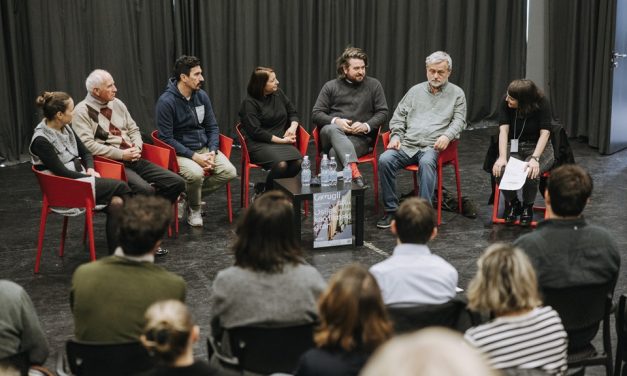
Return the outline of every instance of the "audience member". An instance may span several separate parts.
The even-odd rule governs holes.
[[[102,178],[94,169],[93,159],[91,154],[74,132],[69,125],[73,118],[74,102],[68,94],[63,92],[43,92],[36,100],[37,105],[43,109],[44,118],[35,128],[29,149],[33,165],[40,171],[48,171],[55,175],[75,179],[94,177],[95,183],[95,198],[96,204],[107,205],[106,210],[107,214],[106,231],[107,241],[110,254],[117,245],[117,230],[119,213],[124,203],[124,199],[131,191],[127,184],[118,180]]]
[[[359,265],[349,265],[336,272],[330,280],[327,288],[320,298],[318,304],[320,323],[314,338],[317,348],[307,351],[301,358],[295,376],[304,376],[324,375],[329,376],[357,376],[372,352],[390,337],[392,330],[392,326],[388,319],[378,286],[376,281],[368,271]]]
[[[124,164],[129,187],[135,193],[147,195],[157,194],[167,199],[171,202],[175,202],[179,196],[185,189],[185,182],[179,175],[141,158],[141,153],[143,145],[140,129],[133,119],[124,103],[116,97],[117,90],[112,74],[99,68],[89,74],[85,82],[87,94],[84,100],[77,104],[73,118],[72,127],[83,143],[92,154],[101,156],[120,161]]]
[[[317,320],[316,300],[325,287],[325,281],[317,270],[304,262],[294,229],[292,205],[285,194],[278,191],[269,191],[256,200],[240,219],[236,229],[237,238],[234,243],[235,265],[219,272],[212,285],[213,291],[211,309],[213,337],[219,337],[222,327],[227,329],[243,326],[283,326],[310,323]]]
[[[537,284],[536,275],[530,261],[522,250],[506,244],[494,244],[489,246],[477,262],[478,270],[468,288],[468,309],[494,315],[495,319],[489,322],[470,329],[465,333],[465,338],[487,356],[492,367],[499,369],[519,368],[523,369],[536,368],[541,369],[552,375],[563,375],[567,368],[567,349],[568,339],[558,313],[549,306],[542,307]]]
[[[0,324],[0,359],[7,358],[23,352],[28,353],[28,360],[31,364],[40,365],[44,363],[48,356],[49,350],[47,342],[36,312],[31,299],[23,288],[17,284],[7,280],[0,280]]]
[[[302,157],[298,149],[294,146],[299,126],[298,114],[295,107],[284,93],[278,88],[279,82],[274,71],[270,68],[257,67],[251,75],[247,89],[248,95],[241,104],[239,115],[246,139],[246,143],[252,162],[270,171],[266,179],[264,190],[273,190],[273,179],[292,177],[299,173]]]
[[[488,366],[480,353],[464,342],[461,335],[451,330],[442,328],[427,328],[414,333],[395,337],[385,344],[375,353],[362,372],[361,376],[497,376],[498,374]]]
[[[499,183],[510,156],[528,162],[527,177],[522,189],[523,202],[522,207],[518,197],[517,191],[501,190],[505,199],[505,211],[504,216],[506,224],[513,224],[520,214],[520,225],[529,227],[533,218],[533,205],[537,194],[539,181],[542,174],[550,169],[554,162],[554,151],[550,141],[551,129],[551,110],[549,102],[533,81],[526,79],[516,79],[509,84],[506,95],[499,108],[499,139],[498,144],[499,156],[493,167],[493,174]]]
[[[81,265],[76,270],[72,278],[71,303],[75,326],[75,335],[78,340],[115,343],[121,342],[138,341],[144,325],[144,314],[147,308],[156,301],[168,299],[184,300],[186,286],[182,278],[154,264],[154,254],[161,244],[161,239],[168,228],[171,216],[171,203],[160,197],[139,195],[127,200],[123,210],[120,222],[119,246],[113,255],[88,264]]]
[[[442,304],[455,297],[458,278],[458,274],[455,268],[439,256],[432,254],[427,244],[431,240],[437,235],[436,214],[430,203],[422,198],[412,197],[404,201],[394,215],[394,219],[390,223],[392,233],[397,237],[397,243],[392,256],[385,260],[372,266],[370,271],[376,279],[382,292],[383,300],[386,305],[397,306],[424,305],[431,304]]]
[[[203,220],[201,214],[202,195],[213,192],[237,176],[236,170],[226,156],[219,152],[219,130],[209,97],[201,87],[204,81],[199,58],[183,55],[177,59],[174,65],[173,76],[168,81],[166,89],[156,103],[156,126],[159,138],[176,149],[179,172],[187,183],[186,194],[188,210],[187,221],[192,227],[203,227]]]
[[[194,376],[219,375],[218,371],[205,362],[194,360],[193,347],[200,337],[200,328],[193,321],[190,312],[184,304],[176,300],[167,300],[154,303],[147,310],[145,316],[146,324],[140,340],[148,351],[159,359],[161,363],[151,375],[158,376]]]
[[[358,158],[363,155],[369,153],[372,149],[380,127],[385,124],[388,116],[388,107],[383,89],[380,82],[374,78],[366,76],[366,69],[368,65],[368,57],[362,49],[354,47],[347,47],[337,59],[337,78],[326,82],[320,92],[312,111],[312,120],[319,128],[323,152],[335,157],[338,163],[338,168],[342,169],[347,163],[351,165],[353,182],[362,187],[367,186],[357,166]]]
[[[610,282],[614,285],[617,281],[620,264],[620,255],[617,243],[614,238],[606,229],[587,223],[583,216],[583,211],[592,193],[593,183],[591,176],[582,167],[575,165],[564,165],[552,170],[545,193],[546,209],[548,213],[548,220],[540,222],[536,230],[517,239],[514,244],[525,251],[535,267],[540,288],[561,288],[587,285],[604,284]]]
[[[427,80],[412,87],[400,101],[390,122],[390,141],[385,152],[379,158],[379,177],[383,194],[385,214],[377,223],[378,228],[388,228],[399,205],[396,189],[396,175],[399,170],[411,164],[419,164],[419,196],[431,203],[437,180],[436,168],[439,152],[445,150],[453,139],[458,138],[466,125],[466,98],[462,89],[448,81],[452,68],[452,59],[446,52],[438,51],[428,56],[425,61]]]

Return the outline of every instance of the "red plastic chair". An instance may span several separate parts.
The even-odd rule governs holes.
[[[151,133],[151,136],[155,146],[169,150],[169,161],[167,165],[160,165],[178,174],[179,172],[179,166],[176,157],[175,149],[171,146],[158,138],[158,131],[156,130]],[[221,153],[225,155],[227,159],[230,159],[232,149],[233,139],[221,134],[219,136],[219,149]],[[227,207],[229,222],[232,223],[232,196],[230,182],[226,182],[227,203]],[[177,235],[179,231],[178,214],[178,205],[174,205],[174,215],[175,231]]]
[[[437,172],[438,176],[437,189],[437,224],[441,225],[442,209],[442,174],[443,166],[448,165],[453,165],[455,172],[458,206],[458,212],[462,214],[461,183],[459,170],[458,151],[458,146],[459,140],[452,140],[444,151],[440,152],[438,158]],[[418,188],[417,173],[419,169],[419,165],[414,164],[405,167],[404,169],[413,173],[414,192],[416,193]],[[388,131],[381,135],[384,147],[387,150],[390,138],[390,132]]]
[[[380,132],[380,128],[379,126],[373,147],[371,152],[358,158],[358,163],[371,163],[373,171],[373,180],[372,178],[375,206],[375,212],[378,212],[379,205],[378,196],[379,189],[378,174],[378,165],[377,148]],[[322,147],[319,134],[319,127],[315,126],[312,134],[316,148],[316,174],[320,173],[320,165],[322,157]]]
[[[498,182],[495,185],[494,200],[493,205],[492,220],[493,224],[505,224],[505,219],[498,216],[499,214],[500,196],[501,196]],[[548,219],[548,214],[545,207],[533,205],[533,211],[539,211],[544,212],[544,219]],[[530,226],[535,228],[537,226],[538,222],[532,219]],[[542,178],[547,178],[550,176],[550,172],[548,171],[542,175]],[[512,224],[516,225],[520,224],[520,219],[518,219]]]
[[[90,183],[69,178],[62,177],[39,171],[33,165],[32,169],[36,176],[42,192],[43,198],[35,268],[35,273],[39,272],[46,223],[48,215],[52,208],[74,208],[85,209],[85,232],[88,236],[89,242],[90,258],[93,262],[96,258],[93,228],[93,215],[96,206],[92,187]],[[101,161],[94,161],[95,170],[105,177],[120,179],[124,173],[124,169],[118,164]],[[64,251],[65,239],[67,232],[68,215],[64,215],[64,219],[59,252],[59,256],[63,256]],[[82,239],[85,240],[85,233]]]

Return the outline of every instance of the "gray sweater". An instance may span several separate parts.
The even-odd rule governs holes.
[[[36,313],[31,300],[22,287],[8,280],[0,280],[0,359],[11,356],[24,351],[28,353],[31,364],[43,364],[49,353],[48,345]]]
[[[302,324],[312,322],[317,319],[317,299],[326,286],[324,279],[316,269],[309,265],[301,264],[295,266],[286,264],[282,273],[271,273],[257,272],[236,266],[230,267],[219,272],[213,284],[213,289],[211,315],[213,319],[218,318],[221,327],[230,328],[249,325],[268,326],[278,326]]]
[[[383,89],[381,84],[377,79],[370,77],[365,77],[362,83],[352,83],[345,80],[336,79],[326,82],[320,92],[312,111],[312,121],[316,124],[322,126],[330,124],[333,118],[340,117],[369,124],[372,133],[377,134],[377,129],[388,120],[388,107]]]

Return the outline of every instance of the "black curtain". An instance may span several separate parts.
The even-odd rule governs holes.
[[[85,97],[84,79],[92,69],[101,68],[110,71],[115,79],[119,98],[123,100],[144,132],[154,129],[154,103],[165,87],[174,59],[181,54],[195,54],[201,59],[206,81],[205,88],[211,97],[222,132],[229,134],[234,124],[250,73],[256,65],[272,66],[276,71],[282,88],[297,105],[303,122],[308,128],[311,108],[323,83],[335,76],[335,58],[348,44],[364,48],[370,57],[368,73],[382,81],[391,111],[411,86],[425,80],[424,59],[432,51],[443,49],[453,56],[453,73],[450,80],[465,89],[469,105],[468,120],[475,121],[492,116],[509,80],[524,76],[526,0],[203,0],[5,0],[0,3],[1,46],[3,53],[0,58],[0,99],[7,109],[0,121],[0,153],[14,160],[27,151],[33,127],[42,116],[32,103],[41,90],[60,90],[69,92],[77,102]]]
[[[586,138],[590,146],[599,148],[599,152],[607,153],[607,148],[611,117],[611,80],[610,57],[613,45],[613,31],[615,27],[615,0],[551,0],[549,4],[549,82],[554,116],[561,120],[570,136]]]

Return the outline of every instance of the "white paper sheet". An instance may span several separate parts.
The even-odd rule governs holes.
[[[504,190],[517,190],[521,188],[524,184],[526,180],[527,176],[527,171],[528,163],[513,157],[510,157],[506,166],[503,176],[499,185],[499,189]]]

